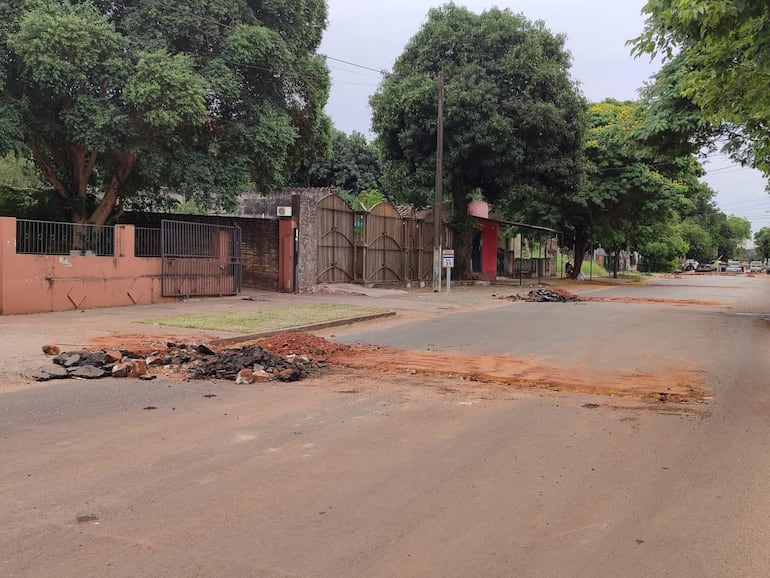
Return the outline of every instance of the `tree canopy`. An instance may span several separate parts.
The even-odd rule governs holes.
[[[730,148],[737,160],[755,165],[766,173],[770,173],[770,133],[766,130],[770,118],[770,93],[767,89],[770,67],[770,53],[767,49],[767,39],[770,34],[770,3],[741,0],[648,0],[643,9],[647,17],[643,33],[631,42],[634,54],[662,55],[665,60],[676,61],[682,73],[678,78],[682,94],[698,106],[704,118],[715,125],[726,124],[741,128],[731,133]]]
[[[331,149],[325,157],[317,159],[313,162],[302,162],[292,177],[292,185],[303,187],[333,187],[357,195],[364,191],[382,188],[382,171],[378,152],[373,144],[368,142],[363,134],[355,131],[349,135],[342,131],[334,130],[332,138]]]
[[[726,221],[730,236],[737,244],[741,244],[751,238],[751,222],[744,218],[731,215],[727,217]]]
[[[323,112],[330,86],[327,65],[315,52],[326,24],[326,6],[324,0],[193,0],[183,3],[135,0],[0,0],[0,148],[27,152],[78,222],[105,223],[119,204],[136,193],[171,188],[186,196],[206,200],[213,193],[220,204],[232,203],[234,193],[249,183],[267,192],[283,184],[298,160],[326,147],[331,123]]]
[[[569,74],[572,59],[564,48],[564,37],[550,33],[542,22],[533,22],[508,10],[493,9],[477,14],[451,3],[429,11],[425,24],[409,42],[371,100],[374,127],[382,153],[388,190],[400,196],[400,200],[421,205],[428,204],[435,184],[439,74],[445,73],[444,146],[444,188],[452,197],[456,216],[464,214],[468,192],[479,189],[493,204],[514,192],[531,198],[557,189],[565,194],[577,188],[584,102]],[[457,268],[462,275],[469,249],[460,237],[456,241]]]

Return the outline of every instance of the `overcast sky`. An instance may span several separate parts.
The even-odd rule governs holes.
[[[416,34],[424,23],[428,10],[444,3],[427,0],[389,0],[385,2],[370,0],[328,0],[329,23],[320,51],[327,56],[333,83],[327,110],[338,129],[349,133],[356,130],[371,138],[371,111],[367,101],[377,88],[381,75],[374,71],[390,69],[410,38]],[[621,100],[637,98],[639,89],[659,68],[647,58],[635,60],[630,56],[626,41],[638,35],[644,26],[640,12],[645,0],[502,0],[496,3],[479,0],[456,1],[477,13],[493,6],[524,14],[529,20],[542,20],[552,32],[566,34],[566,46],[573,56],[572,77],[578,81],[585,96],[593,102],[611,97]],[[765,180],[755,171],[736,166],[717,154],[705,166],[708,173],[706,180],[717,193],[716,202],[725,213],[744,217],[751,220],[754,232],[764,226],[770,226],[770,198],[765,191]],[[366,67],[374,70],[343,64],[340,60]]]

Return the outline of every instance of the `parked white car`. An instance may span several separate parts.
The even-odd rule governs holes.
[[[756,261],[751,261],[750,264],[749,268],[750,272],[761,272],[763,268],[762,263],[761,261],[758,261],[754,260]]]
[[[699,262],[693,259],[686,259],[683,264],[682,269],[684,271],[693,271],[697,269],[699,265]]]
[[[742,270],[740,264],[740,262],[736,260],[728,260],[727,265],[726,272],[741,272]]]

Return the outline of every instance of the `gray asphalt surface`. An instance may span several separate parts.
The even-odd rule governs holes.
[[[770,506],[766,498],[770,484],[768,358],[770,283],[765,277],[720,279],[704,276],[664,281],[665,286],[583,287],[589,293],[719,300],[727,306],[606,303],[562,304],[510,303],[491,298],[509,291],[458,292],[456,303],[444,296],[400,296],[393,301],[414,300],[430,306],[405,305],[398,320],[332,331],[336,339],[456,352],[538,354],[547,358],[635,368],[692,363],[714,399],[696,413],[667,413],[617,398],[487,386],[456,379],[382,373],[335,372],[292,385],[242,386],[218,382],[137,382],[126,380],[55,383],[0,393],[0,576],[332,576],[529,576],[533,577],[766,576],[770,567]]]

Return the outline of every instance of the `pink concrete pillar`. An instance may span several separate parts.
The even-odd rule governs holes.
[[[114,229],[114,253],[116,257],[135,257],[135,225],[116,225]]]
[[[467,203],[467,213],[474,216],[486,219],[489,217],[489,206],[487,202],[478,200],[473,200]]]
[[[12,217],[0,217],[0,315],[4,314],[5,308],[5,285],[7,281],[6,269],[11,270],[12,266],[12,260],[16,252],[16,219]]]

